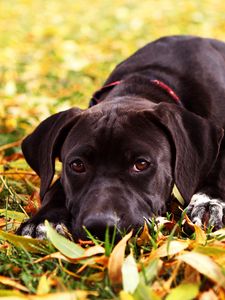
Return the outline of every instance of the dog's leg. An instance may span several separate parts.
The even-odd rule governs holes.
[[[44,220],[48,220],[52,225],[60,234],[64,234],[65,230],[64,231],[65,226],[68,230],[70,227],[70,215],[66,208],[65,203],[65,195],[63,189],[61,185],[60,180],[57,180],[50,189],[47,193],[43,200],[42,206],[36,215],[35,215],[25,222],[17,229],[17,234],[24,236],[42,239],[46,237],[46,230],[44,224]]]
[[[190,203],[187,208],[187,214],[194,223],[200,226],[206,225],[207,226],[213,226],[213,229],[216,230],[222,228],[225,224],[225,187],[224,183],[225,173],[225,143],[223,143],[221,152],[214,167],[207,178],[202,187],[192,197]]]

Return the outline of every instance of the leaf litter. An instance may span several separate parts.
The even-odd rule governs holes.
[[[86,108],[91,94],[100,86],[114,65],[149,40],[165,34],[164,27],[174,33],[192,32],[192,28],[200,34],[205,35],[205,30],[215,37],[224,37],[224,1],[220,0],[212,5],[206,1],[201,4],[201,11],[197,12],[196,1],[192,0],[181,6],[174,2],[172,11],[170,2],[160,1],[156,12],[154,1],[133,2],[119,1],[120,7],[111,2],[108,9],[105,1],[97,0],[94,6],[90,1],[85,2],[68,0],[62,2],[38,0],[34,3],[27,1],[5,2],[0,11],[0,27],[5,28],[0,37],[1,53],[0,58],[1,72],[0,95],[1,99],[0,116],[0,298],[5,299],[86,299],[90,298],[130,300],[149,299],[183,300],[190,299],[225,299],[225,228],[214,232],[204,230],[195,225],[186,217],[182,221],[169,218],[161,219],[159,223],[146,222],[139,237],[133,237],[128,232],[117,245],[107,240],[95,244],[82,240],[78,245],[61,236],[47,223],[48,240],[42,241],[16,236],[15,231],[23,220],[35,213],[40,205],[39,192],[39,178],[27,165],[21,153],[20,146],[23,137],[30,132],[44,118],[57,111],[69,108],[74,105]],[[182,222],[186,223],[192,233],[186,234]],[[149,31],[146,36],[146,27]]]

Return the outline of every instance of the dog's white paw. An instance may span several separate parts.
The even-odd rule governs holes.
[[[208,228],[209,226],[213,226],[215,230],[222,228],[224,225],[223,221],[225,214],[225,203],[221,201],[223,200],[217,199],[215,199],[211,198],[205,194],[197,193],[198,194],[194,194],[189,205],[188,204],[187,209],[186,211],[188,216],[189,216],[193,223],[202,227],[205,223],[206,224]]]
[[[41,240],[46,239],[46,228],[43,222],[37,225],[30,223],[29,223],[22,228],[21,235],[25,237],[31,238],[34,237]],[[60,234],[64,236],[66,235],[67,230],[66,226],[62,223],[50,223],[53,228]]]

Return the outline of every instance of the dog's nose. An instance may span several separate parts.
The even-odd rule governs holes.
[[[105,214],[97,214],[95,215],[89,216],[84,219],[83,224],[83,225],[87,230],[89,232],[94,236],[100,239],[100,240],[104,240],[105,238],[106,228],[108,228],[109,233],[110,237],[113,233],[115,229],[117,233],[119,219],[117,216]]]

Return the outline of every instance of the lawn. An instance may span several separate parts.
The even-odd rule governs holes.
[[[105,241],[99,241],[92,237],[91,243],[76,244],[60,236],[46,223],[48,240],[42,242],[15,236],[14,231],[24,219],[36,212],[40,204],[39,197],[39,178],[26,164],[20,149],[21,140],[34,129],[37,124],[51,114],[75,106],[86,108],[92,94],[99,88],[115,65],[146,43],[164,35],[181,34],[191,34],[218,38],[225,41],[225,4],[224,0],[206,1],[190,0],[186,1],[164,0],[153,1],[117,0],[76,1],[72,0],[1,0],[0,5],[0,169],[0,296],[4,299],[108,299],[132,300],[163,299],[169,300],[208,299],[225,299],[225,229],[213,233],[195,226],[182,214],[178,220],[169,215],[157,225],[153,222],[147,221],[139,237],[131,237],[129,232],[116,246],[106,233]],[[184,229],[184,222],[189,229],[188,234]]]

